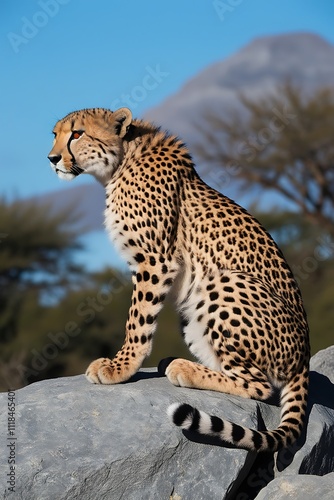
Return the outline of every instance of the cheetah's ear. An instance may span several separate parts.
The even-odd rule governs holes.
[[[115,124],[115,130],[116,134],[120,136],[122,138],[124,137],[131,123],[132,119],[132,115],[131,111],[127,108],[124,107],[117,110],[113,113],[113,117]]]

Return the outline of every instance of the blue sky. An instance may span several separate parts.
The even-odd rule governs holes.
[[[171,0],[167,2],[149,0],[1,0],[0,5],[1,66],[0,119],[2,141],[0,145],[0,194],[8,198],[32,196],[72,186],[60,181],[51,170],[46,157],[52,142],[51,129],[57,120],[72,110],[87,107],[111,107],[115,101],[125,105],[123,95],[133,95],[133,113],[138,116],[176,91],[191,77],[210,64],[230,56],[256,37],[266,35],[300,31],[314,32],[334,43],[334,2],[328,0]],[[75,183],[95,182],[82,175]],[[148,77],[152,72],[156,80]]]

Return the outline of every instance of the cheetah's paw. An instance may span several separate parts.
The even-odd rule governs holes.
[[[173,385],[182,387],[186,387],[190,388],[195,386],[193,381],[196,368],[196,366],[193,362],[183,359],[178,358],[171,361],[168,365],[165,371],[166,376]]]
[[[107,358],[99,358],[90,363],[89,367],[87,369],[85,374],[87,379],[92,383],[99,384],[111,384],[116,383],[113,376],[114,370],[112,367],[112,361]]]

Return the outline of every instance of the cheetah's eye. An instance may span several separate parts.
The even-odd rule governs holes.
[[[77,131],[73,131],[72,134],[71,138],[74,139],[79,139],[83,133],[83,131],[79,131],[81,130]]]

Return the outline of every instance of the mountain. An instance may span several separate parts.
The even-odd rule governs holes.
[[[240,107],[239,93],[243,93],[247,97],[255,100],[275,90],[278,85],[289,81],[301,86],[307,92],[311,92],[322,86],[334,86],[334,46],[317,35],[306,33],[289,34],[264,37],[256,39],[231,57],[207,67],[189,81],[175,94],[171,96],[159,105],[146,113],[146,118],[180,135],[191,146],[197,140],[199,135],[196,124],[200,124],[201,118],[206,111],[213,112],[219,116]]]
[[[232,56],[208,67],[192,78],[176,93],[154,108],[147,111],[144,118],[150,120],[180,136],[188,145],[191,151],[193,145],[201,139],[198,127],[201,123],[201,118],[207,111],[225,115],[230,110],[240,107],[239,93],[251,98],[256,99],[274,91],[279,84],[283,84],[288,80],[301,86],[305,92],[310,92],[322,86],[334,86],[334,46],[317,35],[308,33],[292,33],[265,37],[256,39]],[[72,188],[45,195],[44,199],[58,207],[75,204],[81,215],[81,223],[89,229],[102,229],[102,215],[104,208],[104,195],[101,187],[96,183]],[[238,194],[238,202],[247,205],[248,200],[239,194],[235,180],[232,176],[222,179],[220,173],[209,170],[198,162],[198,169],[203,178],[211,185],[217,188],[223,186],[224,193],[233,198]]]

